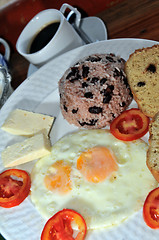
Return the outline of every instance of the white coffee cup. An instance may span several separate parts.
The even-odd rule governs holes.
[[[31,19],[31,20],[26,26],[21,33],[17,41],[16,46],[18,52],[32,64],[38,67],[40,67],[53,58],[57,57],[63,53],[83,45],[83,41],[71,25],[66,19],[61,11],[54,9],[48,9],[40,12],[35,16]],[[36,52],[32,53],[29,53],[29,48],[31,44],[31,43],[40,30],[44,28],[46,26],[53,22],[57,22],[57,21],[61,22],[55,34],[46,46],[45,46],[40,50]],[[78,14],[78,22],[80,16]]]

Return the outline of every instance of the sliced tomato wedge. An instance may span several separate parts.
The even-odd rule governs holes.
[[[0,206],[6,208],[10,208],[19,205],[28,195],[30,191],[31,184],[31,180],[29,175],[26,171],[17,169],[10,169],[5,171],[0,174]]]
[[[149,193],[144,203],[143,210],[143,216],[146,223],[149,227],[155,229],[159,228],[159,187],[157,188],[156,188]]]
[[[55,215],[48,220],[45,225],[41,235],[41,240],[83,240],[86,234],[87,228],[84,218],[78,213],[76,211],[69,209],[63,209],[55,214]],[[74,225],[77,226],[77,232],[76,234],[72,227],[72,224],[76,224]]]
[[[145,135],[148,131],[149,125],[149,118],[142,113],[139,109],[133,108],[132,109],[124,111],[116,118],[113,121],[110,125],[110,131],[117,139],[125,141],[130,141],[138,139]]]

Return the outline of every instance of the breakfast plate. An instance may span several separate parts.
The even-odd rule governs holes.
[[[60,111],[58,89],[58,81],[61,77],[67,68],[80,59],[94,53],[109,53],[111,52],[122,57],[127,60],[129,56],[136,49],[151,46],[159,42],[140,39],[115,39],[113,40],[107,40],[86,45],[73,50],[62,55],[51,61],[29,76],[16,90],[10,97],[0,111],[0,125],[1,127],[10,112],[14,109],[19,108],[27,110],[51,115],[56,117],[56,119],[51,132],[51,137],[52,145],[60,138],[69,132],[76,131],[77,128],[68,124],[63,118]],[[32,240],[39,239],[46,220],[42,218],[38,211],[35,208],[29,197],[18,206],[10,209],[0,208],[0,233],[8,240],[15,240],[19,239]],[[102,240],[106,239],[113,240],[142,240],[140,239],[149,240],[158,240],[159,230],[153,230],[147,227],[143,219],[142,210],[133,215],[129,219],[118,226],[100,230],[88,231],[86,238],[86,240]],[[5,132],[0,129],[0,152],[8,145],[19,141],[20,137],[13,136]],[[34,162],[32,162],[19,166],[19,168],[26,170],[30,172],[33,166]],[[0,158],[0,171],[5,170]],[[131,106],[136,106],[134,100]],[[148,135],[145,138],[147,141]]]

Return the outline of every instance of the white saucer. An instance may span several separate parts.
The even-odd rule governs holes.
[[[104,40],[107,40],[107,31],[106,27],[104,23],[100,18],[96,17],[86,17],[81,20],[81,24],[80,26],[83,31],[87,34],[92,41],[92,42],[96,42]],[[38,68],[32,64],[30,64],[28,70],[28,72],[27,77],[28,77],[33,73],[38,70]]]
[[[92,41],[93,42],[101,41],[103,40],[107,40],[107,31],[106,27],[104,23],[100,18],[96,17],[86,17],[88,18],[84,18],[81,20],[81,24],[80,26],[83,31],[87,34]]]

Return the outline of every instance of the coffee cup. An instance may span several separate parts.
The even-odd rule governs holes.
[[[18,52],[21,55],[31,63],[37,67],[40,67],[46,63],[50,60],[68,51],[83,45],[83,41],[71,25],[66,19],[62,11],[55,9],[47,9],[42,11],[35,15],[25,27],[21,33],[17,41],[16,46]],[[77,16],[78,21],[80,21],[80,15]]]

